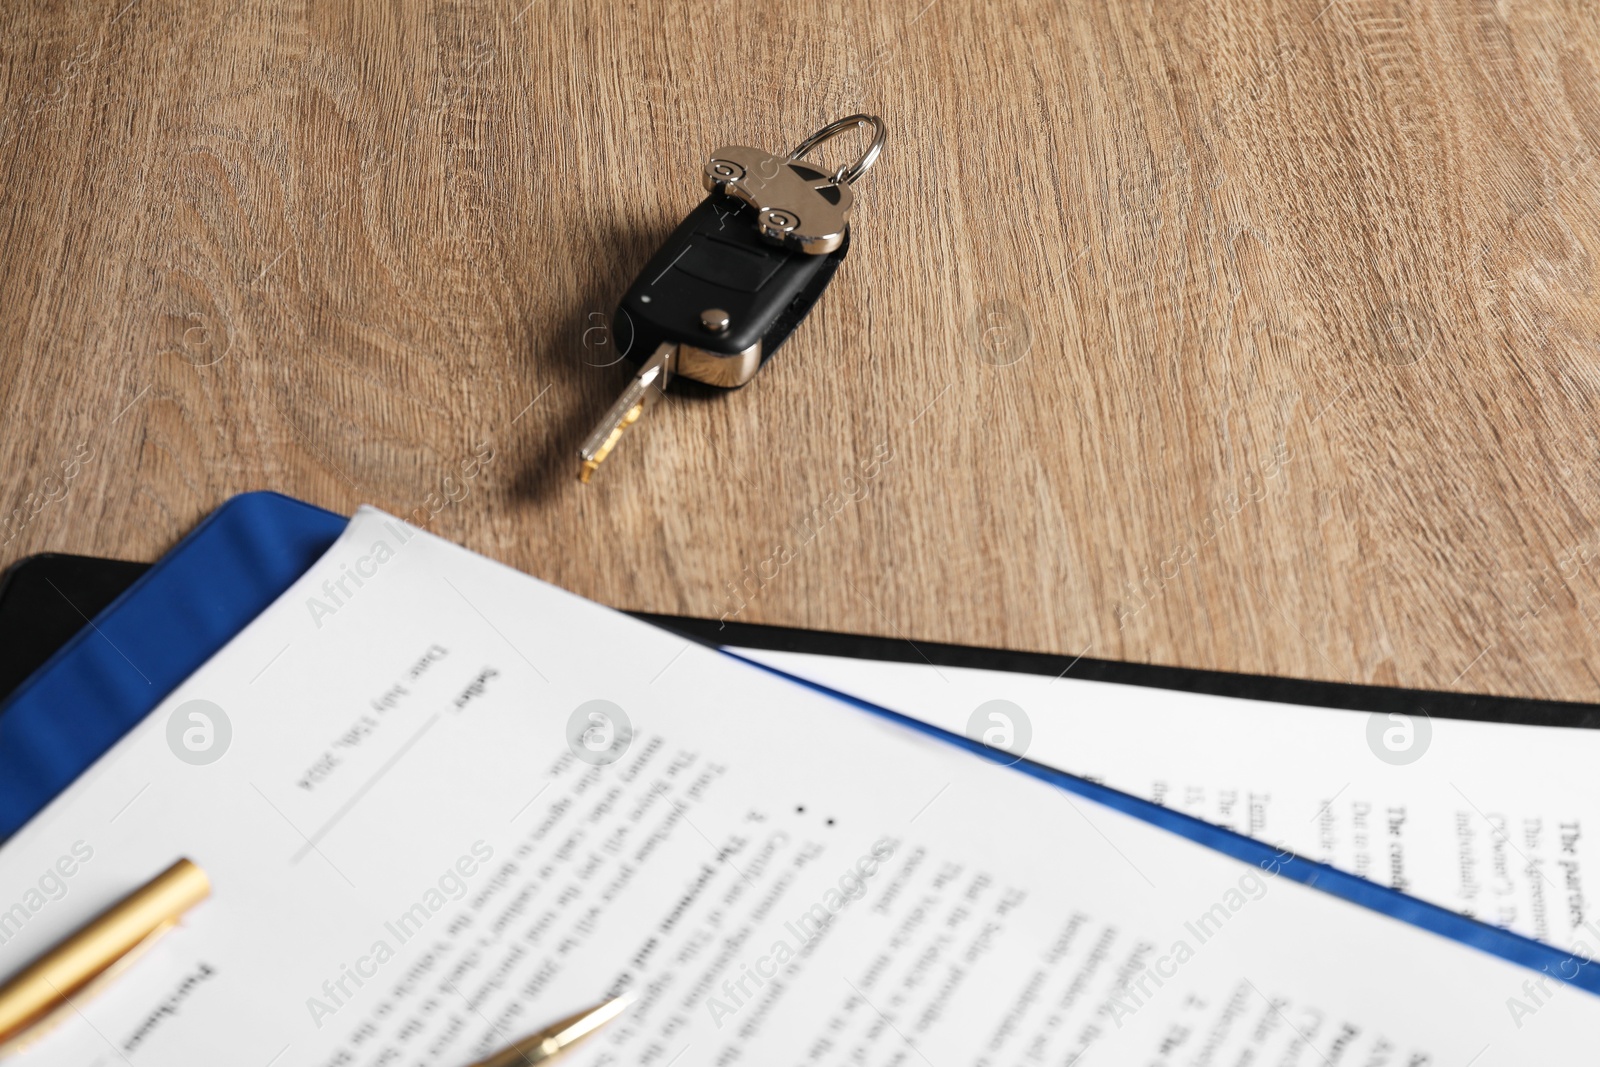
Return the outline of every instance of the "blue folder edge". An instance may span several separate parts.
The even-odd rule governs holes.
[[[255,492],[238,495],[221,506],[48,661],[0,707],[0,841],[11,834],[48,803],[314,564],[343,532],[347,518],[273,492]],[[1589,968],[1585,957],[1485,924],[1324,864],[1289,855],[1271,845],[1143,799],[1010,754],[723,649],[724,654],[859,709],[899,723],[1018,770],[1055,787],[1125,813],[1251,865],[1467,945],[1599,995],[1600,968]]]
[[[865,701],[724,649],[726,655],[858,708],[892,720],[1022,772],[1061,789],[1125,813],[1274,874],[1288,878],[1353,903],[1470,946],[1596,994],[1600,994],[1600,968],[1588,968],[1591,959],[1482,922],[1333,867],[1287,853],[1267,843],[1149,801],[988,746],[964,736]]]
[[[271,491],[236,495],[219,507],[31,675],[0,707],[0,840],[7,838],[47,804],[283,592],[331,546],[347,524],[348,519]]]

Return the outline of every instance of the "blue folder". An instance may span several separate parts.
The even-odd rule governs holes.
[[[313,565],[341,534],[347,519],[273,492],[241,494],[224,504],[60,650],[0,707],[0,840],[11,834],[42,808]],[[1600,969],[1565,951],[1477,921],[1334,868],[1286,854],[1272,846],[1140,798],[987,747],[969,739],[752,661],[745,661],[871,713],[881,715],[1017,769],[1054,786],[1121,811],[1260,868],[1600,994]]]
[[[334,542],[347,523],[346,518],[270,491],[236,495],[213,513],[51,657],[0,706],[0,841],[14,833],[302,575]]]

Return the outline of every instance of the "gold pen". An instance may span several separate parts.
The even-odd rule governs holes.
[[[210,881],[203,871],[187,859],[180,860],[95,918],[0,987],[0,1059],[12,1054],[40,1037],[74,1010],[73,997],[88,998],[119,975],[162,935],[175,926],[183,914],[210,894]]]
[[[536,1033],[529,1035],[486,1059],[477,1062],[470,1067],[527,1067],[548,1062],[563,1053],[619,1016],[634,1000],[632,993],[624,993],[586,1010],[565,1018]]]

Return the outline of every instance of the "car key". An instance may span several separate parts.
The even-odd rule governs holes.
[[[785,158],[742,145],[717,149],[703,166],[702,182],[710,194],[672,233],[626,292],[613,319],[613,336],[620,352],[639,369],[580,448],[580,480],[585,483],[673,379],[681,377],[730,391],[747,383],[810,311],[848,251],[852,185],[875,161],[885,139],[885,126],[877,116],[854,115],[822,127]],[[800,159],[826,140],[868,124],[875,136],[859,159],[828,175]]]

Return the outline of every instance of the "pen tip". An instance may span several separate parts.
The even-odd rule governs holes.
[[[636,994],[631,990],[607,999],[594,1007],[589,1014],[593,1024],[597,1026],[616,1018],[628,1009],[637,999]]]
[[[630,991],[602,1001],[589,1009],[568,1017],[549,1029],[542,1036],[554,1042],[557,1047],[567,1047],[594,1033],[618,1017],[633,1003],[634,994]]]

